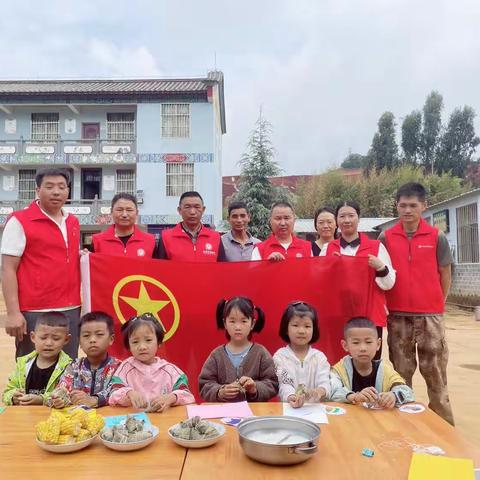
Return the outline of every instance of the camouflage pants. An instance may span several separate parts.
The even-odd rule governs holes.
[[[445,337],[445,329],[442,315],[430,315],[413,317],[393,314],[388,317],[388,337],[389,357],[395,369],[405,380],[408,385],[412,387],[412,378],[417,366],[417,351],[420,372],[426,382],[429,400],[429,407],[453,426],[454,421],[447,388],[447,377],[446,373],[448,358],[448,348]]]

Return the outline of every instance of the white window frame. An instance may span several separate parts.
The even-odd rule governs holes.
[[[457,234],[457,263],[480,263],[479,241],[478,218],[478,207],[477,203],[473,203],[456,208]]]
[[[107,120],[106,124],[107,128],[107,140],[112,142],[119,141],[134,142],[136,133],[135,116],[134,112],[107,112]]]
[[[134,169],[116,169],[116,193],[127,193],[132,195],[136,195],[136,173]]]
[[[161,138],[190,138],[191,128],[191,107],[189,103],[163,103],[161,106]]]
[[[18,200],[31,200],[35,199],[36,193],[36,187],[35,178],[37,173],[35,169],[20,169],[18,172]]]
[[[31,140],[35,141],[56,142],[59,137],[59,112],[31,112]]]
[[[194,190],[194,163],[190,162],[186,163],[175,163],[166,163],[166,197],[179,197],[185,192]]]

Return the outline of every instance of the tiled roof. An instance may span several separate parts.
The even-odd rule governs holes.
[[[60,100],[64,102],[68,100],[73,101],[97,99],[99,97],[109,97],[117,99],[123,99],[156,98],[166,96],[188,94],[206,97],[209,93],[208,87],[218,86],[218,98],[220,109],[220,117],[222,133],[226,133],[225,103],[224,96],[224,79],[222,71],[209,71],[205,77],[176,79],[134,79],[116,80],[112,79],[74,80],[0,80],[0,103],[9,104],[14,104],[19,101],[24,102],[29,102],[47,98]]]
[[[84,80],[62,81],[58,80],[46,81],[0,81],[0,95],[71,94],[136,94],[163,93],[200,92],[206,91],[208,86],[211,82],[207,78],[203,79],[148,79],[126,80]]]

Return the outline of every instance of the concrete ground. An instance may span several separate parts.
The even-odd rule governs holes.
[[[479,413],[480,403],[480,322],[475,321],[471,312],[462,310],[452,306],[448,306],[446,314],[447,339],[450,351],[450,357],[448,369],[449,391],[457,428],[461,434],[480,448],[480,417]],[[5,309],[3,299],[0,294],[0,392],[4,389],[9,374],[14,368],[14,342],[12,337],[7,336],[3,328],[4,324]],[[414,388],[417,399],[424,403],[428,403],[425,385],[421,376],[417,371],[414,378]],[[383,352],[386,354],[386,347]]]

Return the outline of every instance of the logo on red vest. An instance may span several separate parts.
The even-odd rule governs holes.
[[[213,249],[213,247],[211,243],[206,243],[204,247],[203,254],[206,255],[216,255],[216,253]]]
[[[296,257],[299,258],[303,257],[302,253],[296,253]]]
[[[137,248],[137,256],[141,257],[145,256],[146,253],[144,249],[143,248],[139,248],[138,250]]]
[[[434,245],[418,245],[418,248],[434,248]]]

